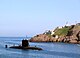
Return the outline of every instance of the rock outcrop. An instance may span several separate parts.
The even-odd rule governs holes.
[[[79,24],[75,24],[77,25],[65,26],[61,28],[57,28],[52,32],[54,32],[53,36],[50,32],[50,29],[48,34],[48,30],[47,33],[40,34],[35,36],[30,39],[31,42],[60,42],[73,43],[80,43],[80,25]]]
[[[40,35],[37,35],[31,38],[30,41],[33,42],[56,42],[57,40],[57,38],[55,38],[50,35],[42,34],[38,34]]]

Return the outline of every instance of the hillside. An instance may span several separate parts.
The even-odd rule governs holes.
[[[69,31],[70,27],[64,27],[60,29],[58,27],[54,32],[56,33],[53,35],[63,36],[67,35],[68,31]]]
[[[65,26],[60,28],[58,27],[53,31],[50,30],[45,32],[42,34],[37,35],[31,38],[30,41],[33,42],[61,42],[74,43],[80,43],[80,24],[78,22],[77,24],[69,26]]]

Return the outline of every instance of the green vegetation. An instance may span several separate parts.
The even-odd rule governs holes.
[[[51,34],[45,34],[50,38],[51,38]]]
[[[58,27],[55,31],[55,35],[62,36],[66,36],[70,28],[71,27],[64,27],[60,29]]]

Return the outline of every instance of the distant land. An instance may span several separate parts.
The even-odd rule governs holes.
[[[80,44],[80,23],[76,23],[78,24],[71,25],[67,25],[60,27],[58,27],[53,30],[48,30],[43,33],[44,34],[39,34],[35,36],[30,39],[30,42],[62,42],[69,43]]]

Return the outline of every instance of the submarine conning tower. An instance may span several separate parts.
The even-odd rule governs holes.
[[[24,40],[23,38],[22,43],[22,47],[28,47],[29,45],[29,44],[28,40]]]

